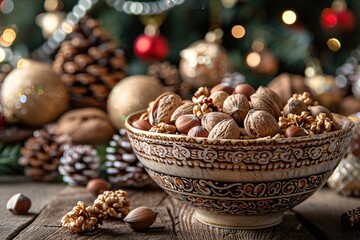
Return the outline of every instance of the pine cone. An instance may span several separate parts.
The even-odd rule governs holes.
[[[341,215],[341,225],[346,228],[356,228],[360,229],[360,207],[357,208],[346,212]]]
[[[96,212],[103,213],[99,216],[103,219],[106,219],[108,216],[111,217],[123,219],[129,212],[129,209],[130,203],[127,198],[127,192],[122,190],[121,190],[114,191],[105,191],[96,198],[93,205],[89,210],[92,212]]]
[[[126,129],[120,129],[118,134],[115,134],[106,149],[106,160],[105,165],[108,176],[108,180],[114,185],[118,187],[143,187],[153,181],[151,179],[144,169],[143,166],[136,157],[134,153],[130,142],[126,135]]]
[[[125,59],[123,50],[116,49],[116,42],[110,37],[108,33],[99,27],[99,21],[87,17],[83,17],[80,21],[74,28],[72,33],[67,36],[66,40],[62,43],[53,65],[54,70],[60,75],[62,80],[67,84],[69,88],[71,105],[74,107],[97,107],[105,109],[108,94],[118,81],[125,77],[127,69],[127,65]]]
[[[99,226],[97,225],[102,223],[97,219],[97,217],[93,215],[90,211],[86,210],[90,207],[87,207],[85,203],[81,201],[79,201],[75,207],[73,207],[72,211],[69,212],[61,218],[62,227],[71,231],[74,232],[90,231],[93,230]]]
[[[61,136],[55,134],[56,129],[56,125],[49,125],[41,129],[34,131],[33,136],[28,139],[21,150],[21,157],[19,160],[19,164],[24,167],[24,174],[34,180],[45,181],[56,181],[59,175],[58,172],[58,168],[60,161],[60,159],[64,151],[65,144],[69,143],[70,139],[65,135],[59,135]]]
[[[97,151],[90,145],[75,145],[71,146],[66,144],[64,151],[64,153],[60,160],[59,172],[63,177],[63,181],[71,185],[86,185],[88,181],[99,176],[99,158],[97,155]]]
[[[166,61],[164,62],[157,62],[150,65],[147,70],[147,74],[151,76],[153,76],[160,80],[161,83],[165,86],[164,88],[166,91],[178,93],[180,90],[181,80],[178,68],[175,66],[170,64],[170,63]]]

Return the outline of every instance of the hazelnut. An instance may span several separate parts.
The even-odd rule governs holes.
[[[305,131],[300,127],[294,125],[290,125],[292,126],[287,127],[284,133],[284,136],[287,138],[291,137],[295,137],[306,136],[307,135]]]
[[[211,88],[210,93],[210,94],[214,94],[212,93],[219,91],[223,91],[229,94],[230,95],[234,92],[234,88],[229,85],[224,83],[219,83],[221,84],[218,84]]]
[[[296,99],[291,99],[285,106],[283,110],[284,117],[285,116],[287,116],[289,114],[301,115],[301,112],[306,111],[308,110],[307,106],[303,101]]]
[[[11,211],[16,214],[26,214],[30,208],[31,206],[31,200],[26,196],[21,193],[17,193],[10,198],[7,203],[7,209]]]
[[[186,114],[177,118],[175,122],[175,126],[177,130],[181,133],[183,133],[187,134],[190,129],[196,126],[200,126],[200,120],[196,115],[192,114]]]
[[[256,92],[254,88],[251,85],[247,84],[243,83],[245,84],[240,84],[235,87],[234,94],[236,94],[240,93],[246,96],[249,101],[250,101],[250,96]]]
[[[330,110],[325,107],[321,105],[317,105],[315,106],[311,106],[310,105],[309,110],[312,116],[316,118],[320,113],[325,113],[327,117],[333,121],[334,119],[332,114]]]
[[[152,225],[155,221],[158,213],[147,207],[143,206],[141,206],[129,212],[129,213],[123,220],[127,225],[135,231],[141,231],[146,229]]]
[[[205,127],[201,126],[196,126],[192,128],[188,131],[187,136],[194,137],[206,137],[204,138],[208,137],[209,133],[206,129]]]
[[[132,126],[138,129],[147,131],[150,130],[151,126],[152,127],[150,123],[148,121],[140,119],[137,120],[132,123]]]
[[[101,178],[97,178],[89,181],[86,186],[86,189],[93,194],[96,195],[103,193],[103,192],[111,189],[111,184],[107,181]]]
[[[238,124],[242,124],[250,108],[250,105],[248,100],[246,96],[242,94],[233,94],[228,97],[225,100],[223,104],[223,112],[233,117]]]

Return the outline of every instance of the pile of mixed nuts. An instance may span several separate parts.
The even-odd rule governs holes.
[[[150,102],[147,111],[140,116],[140,118],[132,123],[133,127],[143,130],[160,133],[179,134],[195,137],[203,137],[221,139],[245,139],[291,137],[319,134],[332,131],[340,128],[335,124],[332,113],[325,107],[313,100],[308,92],[300,94],[294,94],[286,103],[273,91],[266,87],[259,87],[256,91],[250,84],[240,84],[233,89],[223,85],[217,85],[211,89],[204,87],[200,87],[195,93],[191,100],[183,100],[177,93],[167,92],[161,95],[154,101]]]

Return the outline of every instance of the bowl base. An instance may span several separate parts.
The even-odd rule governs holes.
[[[281,223],[283,219],[283,212],[273,213],[268,214],[264,215],[246,216],[242,215],[221,215],[214,212],[210,212],[199,209],[196,209],[194,213],[195,218],[200,222],[207,225],[220,228],[233,229],[258,229],[270,227],[274,226]]]

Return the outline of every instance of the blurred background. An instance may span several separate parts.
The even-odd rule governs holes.
[[[178,66],[180,59],[180,52],[194,42],[204,38],[207,32],[219,28],[223,33],[221,44],[227,51],[233,69],[246,76],[246,80],[254,86],[264,85],[281,72],[295,73],[303,75],[306,68],[315,58],[325,74],[337,75],[337,69],[343,65],[360,42],[360,2],[356,0],[292,1],[280,0],[276,1],[256,0],[211,0],[189,1],[175,1],[174,6],[165,12],[158,14],[161,22],[159,27],[160,33],[167,41],[169,45],[169,52],[165,59]],[[109,32],[112,37],[116,39],[118,46],[125,51],[129,67],[128,75],[144,72],[148,63],[139,60],[134,53],[134,40],[142,34],[147,23],[144,17],[137,15],[135,6],[127,12],[120,5],[127,1],[98,1],[48,0],[44,1],[32,0],[23,1],[15,0],[0,0],[0,19],[1,47],[0,62],[13,60],[12,64],[20,57],[32,57],[44,60],[53,60],[56,48],[41,55],[34,55],[34,52],[43,46],[51,35],[66,17],[70,13],[81,15],[86,8],[86,13],[100,20],[102,27]],[[254,66],[258,60],[255,55],[247,56],[253,51],[261,53],[262,63],[267,68],[260,69]],[[12,49],[12,54],[4,55],[8,48]],[[86,6],[78,9],[74,8],[79,3]],[[153,1],[139,1],[143,3],[149,3]]]

